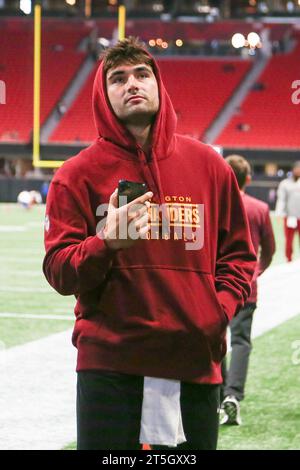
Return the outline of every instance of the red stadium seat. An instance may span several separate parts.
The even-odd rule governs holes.
[[[33,35],[32,22],[15,19],[6,23],[1,22],[0,78],[6,83],[6,105],[0,107],[0,141],[7,141],[28,142],[31,136],[33,124]],[[59,100],[64,91],[68,86],[85,57],[85,53],[74,50],[81,38],[88,34],[83,26],[79,31],[72,30],[66,21],[48,20],[43,21],[41,69],[41,106],[40,119],[42,124]]]
[[[259,91],[254,90],[249,93],[241,107],[237,115],[233,117],[223,131],[216,140],[216,144],[226,147],[234,148],[243,148],[247,147],[256,148],[290,148],[299,148],[300,144],[300,134],[299,130],[300,116],[300,105],[292,104],[292,94],[295,90],[291,88],[293,82],[300,79],[300,44],[290,53],[278,55],[274,56],[259,79],[259,82],[263,84],[264,88]],[[241,124],[247,124],[248,130],[243,132],[239,128]]]

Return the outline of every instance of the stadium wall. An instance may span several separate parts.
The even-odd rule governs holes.
[[[231,154],[241,154],[250,161],[254,170],[254,175],[252,183],[247,189],[248,193],[264,201],[269,204],[271,210],[274,209],[276,201],[276,191],[279,183],[282,178],[276,177],[266,177],[262,174],[258,174],[255,170],[256,165],[261,168],[266,163],[274,163],[285,168],[292,166],[293,162],[299,159],[299,150],[267,150],[235,148],[227,148],[223,150],[223,156],[225,157]],[[45,181],[49,181],[50,177],[45,175],[45,178],[17,178],[0,176],[0,202],[16,202],[18,193],[23,190],[34,190],[41,191],[42,186]],[[47,160],[65,160],[75,155],[87,146],[69,146],[53,145],[41,146],[41,151],[42,159]],[[32,149],[30,145],[6,145],[0,145],[0,157],[4,157],[8,159],[22,158],[28,160],[32,160]]]

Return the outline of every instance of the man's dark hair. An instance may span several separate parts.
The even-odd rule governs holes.
[[[141,63],[143,63],[149,66],[153,69],[153,60],[148,54],[143,43],[137,38],[131,36],[125,39],[120,40],[113,46],[105,50],[102,56],[104,67],[105,74],[110,69],[118,66],[122,64],[128,64],[135,65]]]
[[[243,157],[239,155],[231,155],[225,158],[226,162],[230,165],[234,172],[238,183],[239,188],[241,189],[245,186],[247,175],[251,175],[251,168],[249,162]]]

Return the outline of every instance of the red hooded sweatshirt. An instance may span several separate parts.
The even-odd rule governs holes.
[[[43,267],[48,282],[62,295],[75,295],[77,301],[75,309],[76,320],[72,341],[78,350],[77,370],[107,370],[138,375],[183,380],[202,383],[221,383],[220,363],[226,351],[225,333],[228,322],[241,307],[248,297],[256,258],[251,242],[245,214],[235,177],[229,165],[210,147],[190,138],[176,134],[176,116],[155,64],[154,71],[159,85],[160,108],[155,119],[150,156],[146,156],[141,148],[113,112],[107,97],[102,63],[96,75],[93,94],[94,115],[99,137],[92,145],[64,163],[54,176],[47,199],[45,234],[46,254]],[[155,211],[151,212],[151,238],[139,241],[131,248],[112,252],[96,234],[96,226],[104,217],[96,213],[99,205],[108,202],[120,179],[144,182],[153,193],[153,203],[165,203],[171,222],[170,236],[161,234]],[[186,250],[186,239],[173,234],[179,226],[200,226],[203,237],[201,249]],[[199,212],[198,205],[202,205],[203,213]]]

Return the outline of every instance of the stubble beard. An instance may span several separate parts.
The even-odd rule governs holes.
[[[122,117],[121,116],[121,120],[124,125],[128,125],[142,127],[150,125],[154,122],[157,111],[155,110],[134,110],[131,112],[129,112]]]

